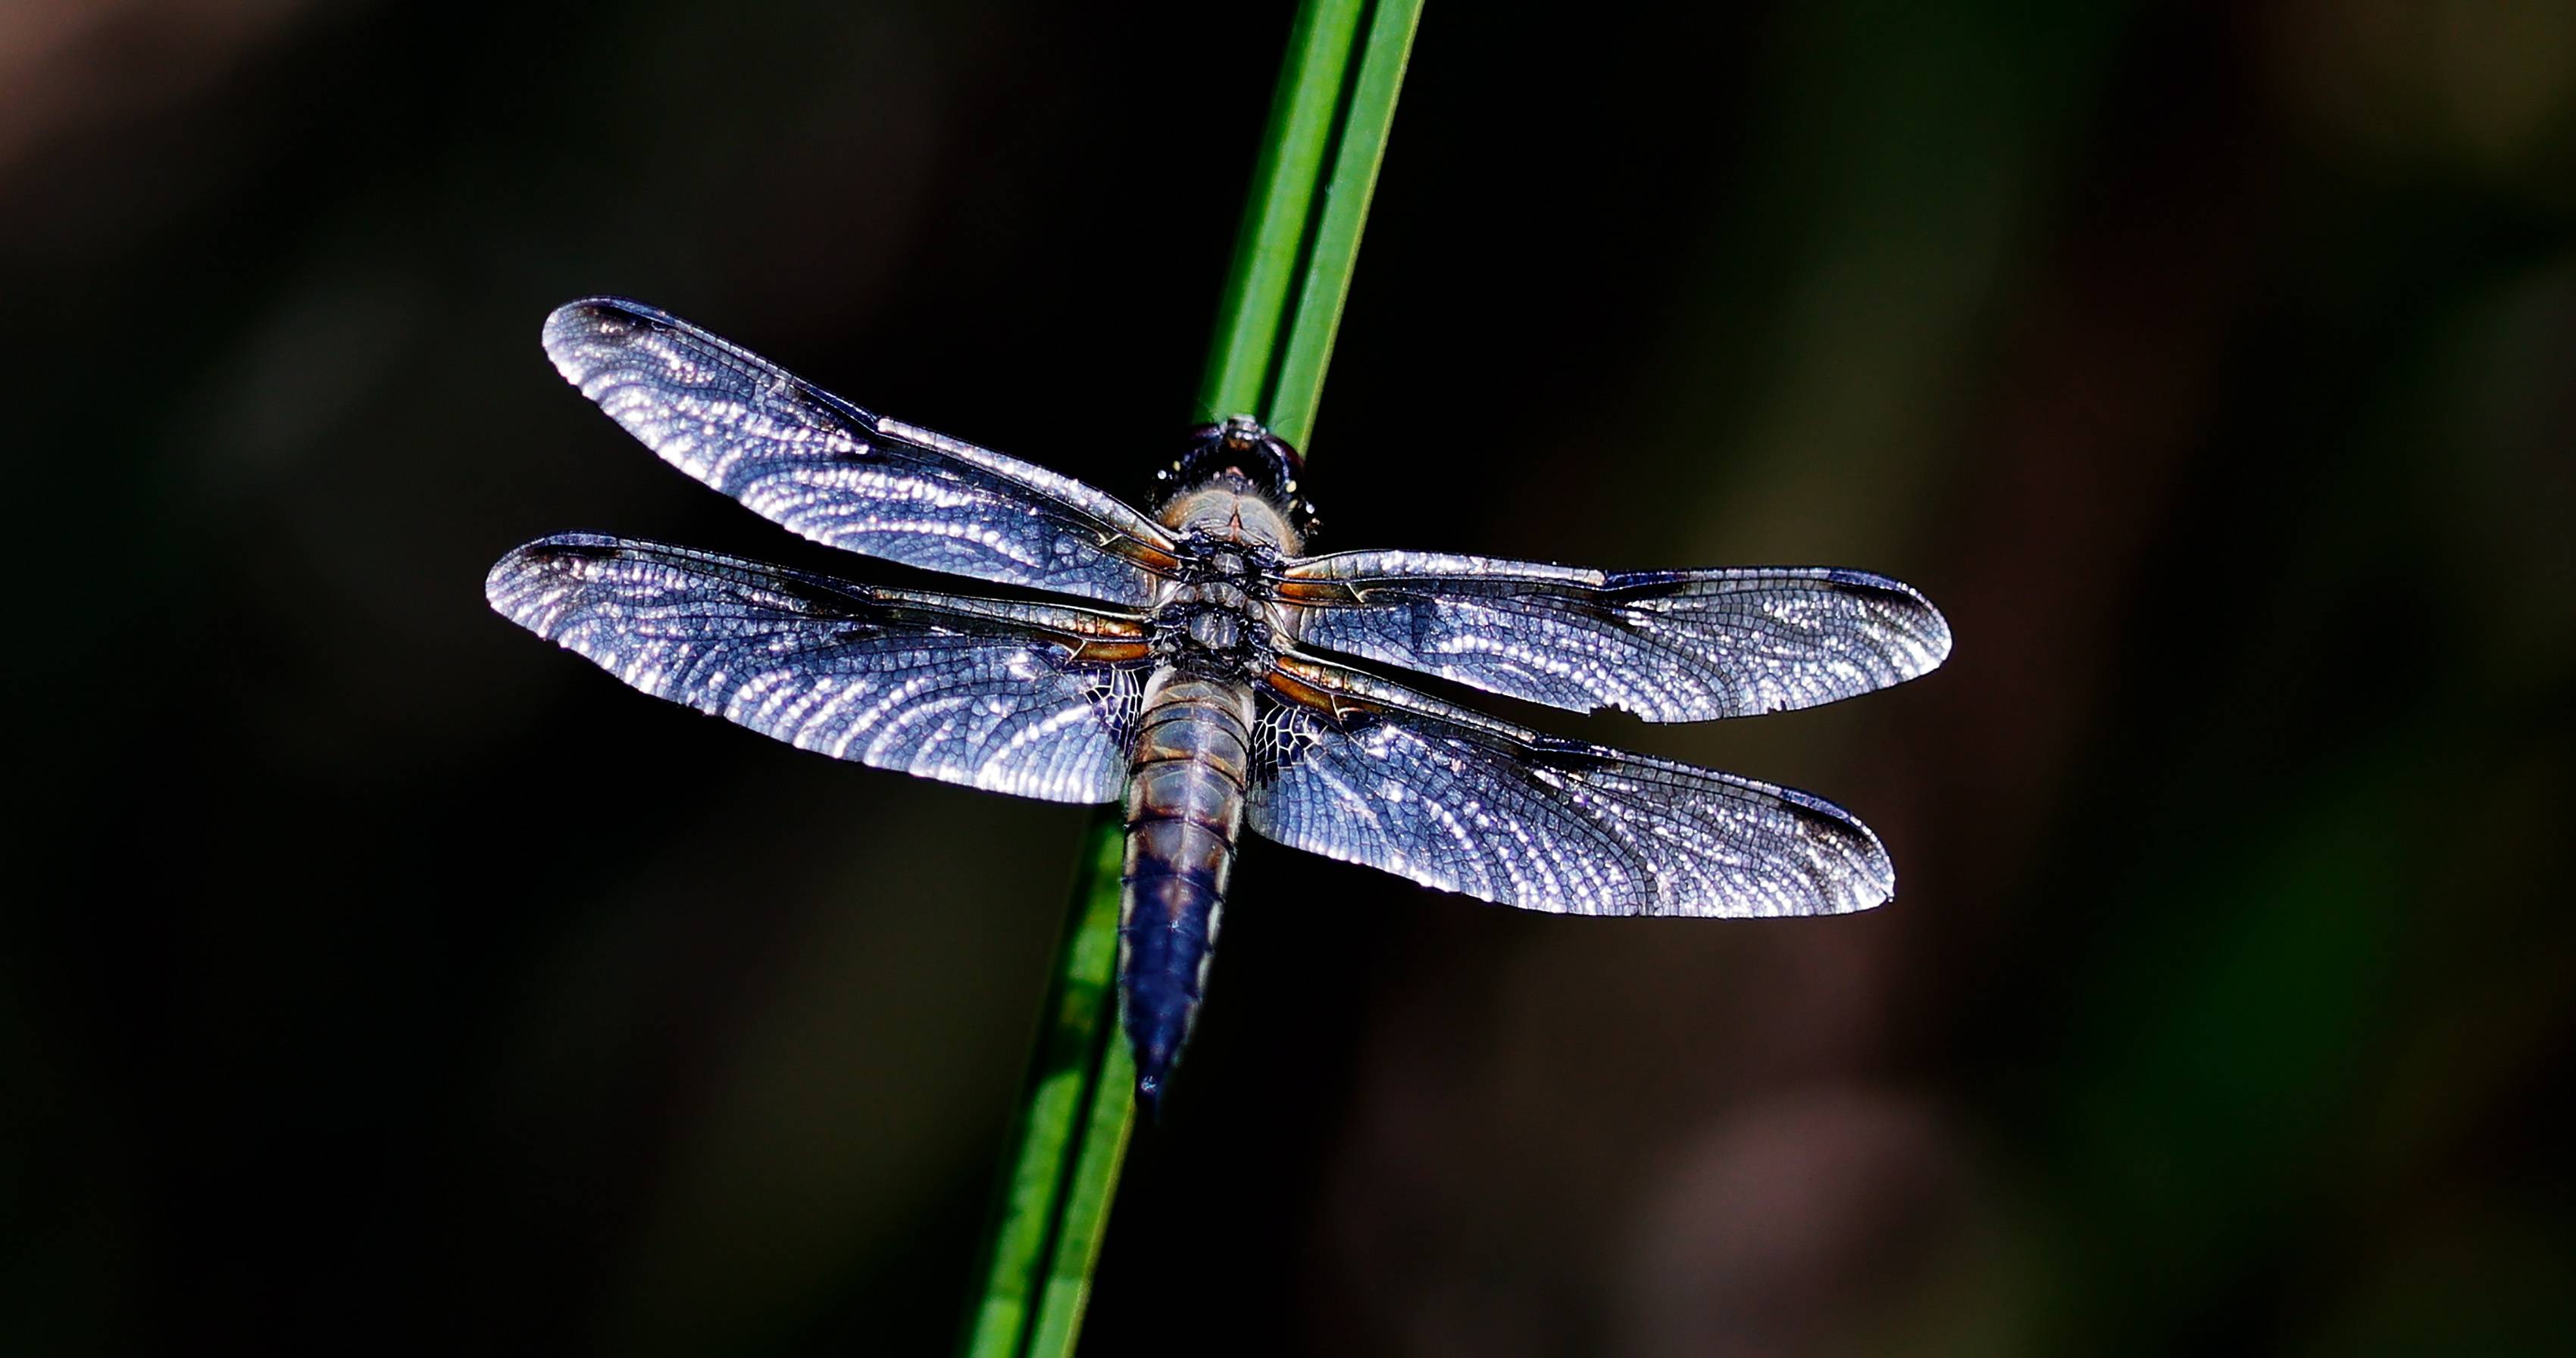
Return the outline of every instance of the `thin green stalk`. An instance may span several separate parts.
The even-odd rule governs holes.
[[[971,1358],[1016,1358],[1025,1352],[1045,1286],[1039,1270],[1053,1252],[1072,1170],[1081,1158],[1086,1119],[1105,1050],[1119,1050],[1112,998],[1117,951],[1118,886],[1123,843],[1115,812],[1102,815],[1087,836],[1088,850],[1077,868],[1070,916],[1059,944],[1057,964],[1042,1012],[1040,1035],[1015,1122],[1000,1197],[986,1246],[985,1282],[960,1351]],[[1123,1151],[1124,1128],[1114,1138]]]
[[[1347,296],[1364,226],[1422,8],[1422,0],[1381,0],[1371,15],[1365,45],[1299,293],[1299,301],[1268,397],[1265,424],[1301,451],[1311,438],[1326,370]]]
[[[1269,132],[1259,154],[1201,391],[1202,412],[1215,417],[1258,411],[1274,374],[1277,341],[1313,217],[1313,201],[1330,144],[1364,5],[1361,0],[1307,0],[1300,8],[1270,115]]]
[[[1227,283],[1200,401],[1203,414],[1253,413],[1301,448],[1309,434],[1422,0],[1306,0],[1297,16]],[[1134,1068],[1113,1000],[1123,824],[1114,807],[1099,815],[1087,839],[1036,1054],[1016,1123],[986,1256],[985,1282],[961,1350],[969,1358],[1066,1358],[1074,1350],[1132,1125]]]

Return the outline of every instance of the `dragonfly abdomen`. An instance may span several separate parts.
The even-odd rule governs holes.
[[[1252,698],[1248,687],[1163,668],[1149,681],[1136,740],[1126,804],[1127,836],[1122,895],[1120,972],[1126,1023],[1137,1061],[1139,1098],[1150,1105],[1158,1095],[1196,1017],[1243,819],[1251,743]]]

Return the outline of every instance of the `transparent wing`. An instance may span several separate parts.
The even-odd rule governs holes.
[[[763,564],[647,542],[590,535],[561,535],[530,543],[501,558],[486,580],[492,607],[523,627],[582,654],[633,687],[833,757],[1008,794],[1065,802],[1105,802],[1119,795],[1148,653],[1132,620],[1077,609],[875,589]]]
[[[1247,810],[1252,827],[1278,842],[1501,904],[1559,913],[1636,916],[1785,916],[1835,914],[1871,908],[1893,895],[1893,867],[1875,835],[1846,812],[1808,794],[1704,769],[1523,731],[1335,664],[1283,656],[1266,686],[1259,768]]]
[[[669,462],[790,530],[831,546],[933,570],[1132,605],[1149,603],[1154,575],[1171,567],[1170,539],[1158,525],[1110,495],[1041,468],[865,412],[741,348],[656,309],[615,298],[594,298],[560,307],[544,323],[543,346],[560,373],[630,433]]]
[[[1582,712],[1616,706],[1656,723],[1700,721],[1816,706],[1912,679],[1941,664],[1952,644],[1946,620],[1917,591],[1886,576],[1833,568],[1770,568],[1618,573],[1464,556],[1403,552],[1353,552],[1307,559],[1281,572],[1280,597],[1307,606],[1302,635],[1309,644],[1428,673],[1507,696]]]

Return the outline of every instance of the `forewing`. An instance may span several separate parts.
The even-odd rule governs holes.
[[[1252,828],[1275,840],[1340,860],[1381,868],[1426,885],[1527,909],[1586,915],[1738,917],[1835,914],[1871,908],[1893,895],[1893,868],[1877,837],[1847,812],[1808,794],[1700,768],[1528,732],[1336,665],[1294,655],[1281,660],[1266,688],[1259,767],[1247,810]]]
[[[1943,616],[1913,588],[1877,574],[1833,568],[1771,568],[1618,573],[1464,556],[1403,552],[1354,552],[1308,559],[1287,567],[1278,586],[1281,598],[1307,606],[1302,635],[1308,644],[1428,673],[1507,696],[1581,712],[1615,706],[1654,722],[1700,721],[1816,706],[1898,683],[1934,669],[1950,653],[1951,637]]]
[[[646,542],[589,535],[563,535],[534,541],[502,557],[487,577],[487,598],[510,620],[583,655],[637,689],[837,758],[1003,793],[1063,802],[1103,802],[1119,795],[1147,656],[1133,621],[1077,609],[875,589],[749,561]]]
[[[1042,468],[873,415],[797,378],[761,357],[656,309],[614,298],[595,298],[560,307],[544,323],[543,345],[560,373],[635,437],[671,463],[782,526],[827,545],[937,571],[1132,605],[1150,603],[1153,577],[1171,566],[1170,539],[1159,526],[1110,495]]]

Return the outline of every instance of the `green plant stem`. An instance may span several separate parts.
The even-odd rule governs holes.
[[[1274,371],[1277,341],[1313,216],[1313,206],[1364,4],[1359,0],[1307,0],[1300,8],[1270,115],[1269,130],[1258,157],[1201,390],[1202,412],[1215,417],[1259,411]]]
[[[1104,812],[1087,834],[1050,988],[1041,1013],[1041,1031],[1014,1125],[995,1216],[985,1248],[985,1279],[960,1352],[972,1358],[1013,1358],[1033,1351],[1026,1342],[1052,1280],[1040,1271],[1054,1254],[1072,1175],[1093,1135],[1087,1118],[1105,1052],[1119,1051],[1113,1003],[1122,830],[1115,812]],[[1123,1154],[1124,1125],[1113,1139]],[[1105,1171],[1114,1183],[1115,1163]]]
[[[1301,448],[1308,438],[1422,0],[1306,0],[1297,17],[1228,278],[1199,404],[1206,415],[1253,413]],[[986,1254],[984,1281],[961,1351],[970,1358],[1067,1358],[1075,1346],[1133,1123],[1134,1062],[1118,1021],[1114,990],[1124,823],[1115,807],[1103,809],[1088,834],[1037,1049],[1014,1128]]]
[[[1362,56],[1298,294],[1298,301],[1267,398],[1263,420],[1274,433],[1303,450],[1311,439],[1325,375],[1357,259],[1361,237],[1422,8],[1422,0],[1381,0],[1371,15]]]

